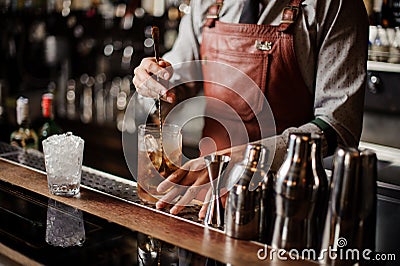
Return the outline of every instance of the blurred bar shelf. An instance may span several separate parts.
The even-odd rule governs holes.
[[[368,61],[367,64],[367,70],[370,71],[393,72],[391,73],[400,73],[400,64],[396,64],[384,62],[372,61]]]

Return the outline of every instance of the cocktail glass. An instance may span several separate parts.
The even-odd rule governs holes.
[[[157,191],[157,186],[167,177],[181,166],[182,154],[182,138],[181,129],[179,126],[171,124],[164,124],[162,128],[162,135],[158,124],[147,124],[138,126],[138,173],[137,177],[138,189],[138,196],[143,202],[153,204],[157,202],[161,197],[165,195],[168,191],[161,193]]]

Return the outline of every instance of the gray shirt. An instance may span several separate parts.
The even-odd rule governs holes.
[[[315,97],[314,106],[314,116],[323,120],[335,129],[338,135],[338,143],[346,145],[357,146],[361,135],[362,123],[364,91],[366,80],[366,70],[368,46],[368,24],[367,14],[362,0],[305,0],[302,5],[302,11],[295,26],[294,40],[295,50],[304,81]],[[177,39],[171,51],[162,57],[174,65],[183,62],[200,59],[199,52],[203,24],[208,7],[215,2],[211,0],[191,0],[191,12],[182,18]],[[264,24],[279,25],[283,8],[289,4],[290,0],[265,0],[258,24]],[[319,128],[310,123],[297,128],[290,128],[286,130],[279,136],[275,137],[276,143],[276,160],[277,165],[282,161],[286,148],[289,133],[295,131],[318,132]],[[225,0],[221,9],[219,20],[223,22],[238,23],[243,6],[244,0]],[[326,151],[326,141],[324,140],[323,150]],[[175,68],[179,73],[179,64]]]

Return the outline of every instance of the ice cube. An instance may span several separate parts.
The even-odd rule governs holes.
[[[84,142],[84,140],[78,136],[71,135],[73,133],[67,132],[69,133],[50,136],[50,137],[43,141],[43,149],[44,151],[46,168],[48,172],[55,176],[62,176],[71,177],[78,176],[81,167]]]
[[[159,150],[159,145],[157,139],[155,139],[153,135],[149,134],[148,134],[144,136],[145,147],[147,152],[155,152]]]

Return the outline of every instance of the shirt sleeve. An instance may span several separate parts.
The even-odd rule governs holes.
[[[273,157],[268,159],[270,168],[273,171],[278,171],[284,160],[287,153],[288,142],[289,140],[289,135],[292,133],[304,133],[317,134],[321,136],[322,152],[323,156],[327,154],[327,149],[328,145],[325,137],[322,133],[321,129],[314,124],[310,123],[304,125],[297,128],[293,127],[286,129],[282,134],[260,140],[259,143],[260,143],[269,149],[270,152],[274,150]]]
[[[179,32],[177,37],[171,50],[163,55],[163,59],[171,63],[174,73],[170,80],[170,86],[180,92],[178,98],[182,100],[195,95],[201,88],[201,86],[187,86],[192,82],[202,80],[202,74],[200,61],[199,42],[202,40],[198,38],[201,36],[201,28],[198,26],[201,25],[201,17],[199,14],[199,8],[195,5],[197,1],[191,1],[191,8],[192,11],[182,17],[179,27]],[[192,12],[194,8],[196,8],[196,12]]]
[[[369,24],[364,4],[361,0],[352,1],[342,0],[338,1],[317,1],[318,13],[323,13],[319,31],[317,35],[317,45],[318,49],[316,61],[315,80],[315,97],[314,108],[315,117],[322,120],[334,128],[338,136],[337,142],[344,145],[357,147],[361,136],[363,112],[367,67],[368,45],[368,36]]]
[[[199,29],[197,19],[193,12],[189,12],[183,16],[179,25],[179,32],[177,37],[171,50],[163,55],[163,59],[169,61],[173,66],[175,71],[179,71],[182,63],[200,59],[199,50],[199,46],[198,33]],[[191,9],[193,9],[195,4],[191,3]]]
[[[190,13],[183,16],[180,23],[179,28],[179,33],[177,37],[171,50],[163,55],[163,59],[168,60],[171,64],[175,64],[183,62],[192,60],[199,59],[198,50],[198,43],[194,33],[191,13]]]

